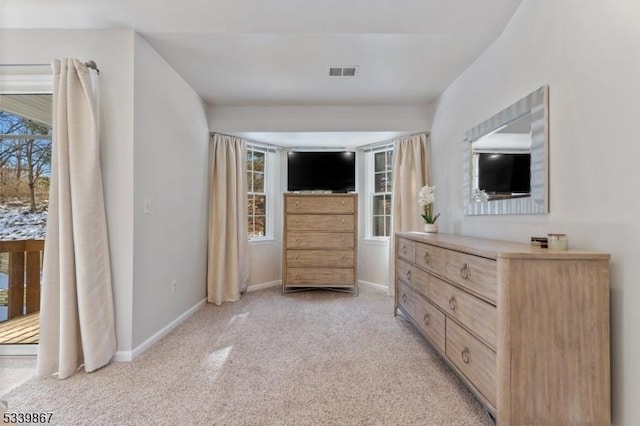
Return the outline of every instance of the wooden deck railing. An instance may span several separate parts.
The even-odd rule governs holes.
[[[8,253],[7,271],[8,275],[8,289],[0,291],[0,305],[6,304],[8,308],[8,319],[40,311],[40,300],[42,256],[44,248],[44,240],[22,240],[20,241],[0,241],[0,253]]]

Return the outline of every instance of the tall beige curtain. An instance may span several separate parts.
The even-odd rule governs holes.
[[[424,222],[420,214],[418,202],[418,194],[421,187],[429,184],[429,133],[420,133],[420,134],[394,139],[394,154],[392,200],[392,233],[410,231],[422,231]],[[390,293],[393,294],[394,288],[393,284],[395,272],[394,268],[395,242],[392,237],[390,245],[390,266],[389,285]]]
[[[51,174],[46,241],[44,250],[37,373],[41,376],[57,373],[60,379],[70,377],[84,364],[85,371],[91,372],[107,364],[116,353],[116,341],[110,263],[101,169],[96,104],[89,70],[80,60],[64,58],[53,62],[54,75],[53,88],[53,136]]]
[[[210,141],[209,182],[209,232],[208,255],[208,301],[217,305],[227,302],[239,300],[241,293],[245,291],[248,283],[249,267],[248,261],[247,184],[247,175],[246,160],[247,156],[246,141],[235,137],[214,133]]]

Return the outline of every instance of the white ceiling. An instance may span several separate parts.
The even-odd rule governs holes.
[[[321,1],[279,0],[4,0],[0,2],[0,28],[90,28],[131,27],[138,31],[193,88],[208,104],[216,106],[286,106],[426,105],[430,103],[470,65],[502,31],[522,0],[325,0]],[[328,77],[328,67],[359,65],[358,75],[354,77]]]

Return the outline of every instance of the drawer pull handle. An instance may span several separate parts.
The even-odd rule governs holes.
[[[425,264],[429,265],[431,260],[430,257],[430,255],[428,251],[426,253],[425,251],[424,260]]]
[[[294,276],[295,279],[298,280],[300,279],[300,275],[296,273]]]
[[[454,296],[451,296],[449,300],[449,306],[452,311],[455,311],[457,307],[457,302]]]
[[[345,200],[342,200],[341,203],[342,206],[345,206],[346,204]]]
[[[468,280],[470,276],[470,270],[469,265],[468,263],[464,263],[460,271],[461,276],[464,280]]]
[[[406,303],[407,302],[407,298],[406,294],[403,293],[402,298],[403,303]]]
[[[465,364],[469,364],[470,362],[470,351],[468,347],[465,347],[461,353],[461,356],[462,360]]]
[[[299,224],[300,223],[300,219],[298,218],[296,218],[296,224]]]
[[[423,320],[425,325],[428,326],[430,323],[430,316],[427,312],[427,314],[425,314]]]
[[[300,201],[296,201],[295,203],[295,207],[296,209],[300,209]]]
[[[405,254],[407,253],[407,249],[406,245],[403,245],[402,248],[402,253]]]
[[[410,283],[412,279],[412,271],[407,271],[407,275],[406,273],[407,279]]]
[[[343,237],[341,237],[341,241],[342,245],[345,245],[346,243],[346,239],[343,235]]]

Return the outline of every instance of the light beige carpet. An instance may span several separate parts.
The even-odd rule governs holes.
[[[405,321],[392,315],[392,299],[377,290],[364,287],[357,298],[347,294],[317,291],[281,295],[278,287],[246,294],[240,302],[219,307],[207,305],[160,342],[131,363],[113,363],[93,374],[79,373],[66,380],[34,378],[0,398],[7,400],[11,411],[52,411],[54,424],[173,425],[183,424],[252,425],[491,425],[490,420],[480,404]]]

